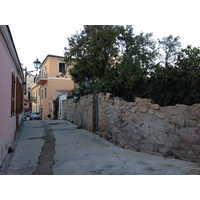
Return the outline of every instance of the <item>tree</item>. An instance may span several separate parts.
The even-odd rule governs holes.
[[[73,94],[78,96],[90,93],[105,92],[110,92],[129,101],[133,101],[135,96],[138,96],[153,99],[155,103],[162,105],[174,105],[178,103],[183,103],[189,105],[200,101],[200,49],[189,46],[185,49],[181,49],[180,38],[169,35],[156,43],[152,33],[146,33],[134,34],[132,26],[113,26],[109,25],[101,26],[85,26],[82,31],[68,38],[69,45],[65,53],[65,59],[67,66],[74,65],[70,72],[75,83],[78,83],[79,87]]]
[[[120,41],[123,41],[123,53],[122,58],[118,64],[114,67],[106,71],[107,72],[101,83],[103,84],[105,89],[113,93],[114,90],[115,95],[120,96],[124,98],[129,101],[133,101],[135,96],[140,96],[142,92],[144,84],[145,78],[148,75],[149,71],[154,64],[154,60],[156,56],[155,42],[152,38],[152,34],[147,34],[141,33],[138,35],[133,34],[133,28],[130,26],[125,29],[123,34],[119,37]],[[110,88],[105,88],[108,87]]]
[[[115,47],[116,38],[120,31],[122,27],[120,26],[92,26],[86,25],[80,34],[77,33],[68,39],[69,44],[69,48],[66,49],[65,56],[65,60],[68,65],[74,64],[74,67],[70,71],[71,74],[75,82],[79,84],[87,80],[94,80],[102,77],[106,68],[110,67],[109,58],[118,54],[117,50]]]
[[[181,46],[180,39],[178,36],[174,38],[172,35],[167,36],[169,37],[165,37],[161,40],[158,39],[159,49],[159,53],[162,65],[163,63],[165,67],[169,67],[167,66],[172,65],[176,62],[178,54],[179,54]]]
[[[174,100],[177,94],[178,94],[175,88],[177,83],[176,76],[177,78],[177,69],[171,66],[165,67],[160,66],[159,62],[155,67],[150,76],[147,78],[146,85],[145,89],[144,89],[142,97],[149,98],[153,99],[154,102],[159,104],[160,105],[165,106],[170,105],[174,105],[176,101]]]
[[[176,101],[180,101],[185,104],[190,105],[196,103],[200,103],[200,48],[193,47],[189,44],[186,49],[182,49],[180,55],[179,53],[179,58],[177,62],[177,82],[176,86],[178,91],[177,96],[178,100]]]
[[[128,100],[133,100],[134,94],[143,83],[145,73],[147,73],[148,69],[152,64],[155,56],[155,42],[152,38],[152,34],[146,34],[142,33],[138,35],[134,35],[132,26],[84,26],[84,30],[79,34],[74,35],[69,39],[69,47],[65,53],[65,60],[68,65],[74,63],[74,68],[71,69],[70,72],[75,82],[81,87],[82,91],[86,90],[85,85],[90,84],[95,92],[111,92],[118,96],[121,96]]]
[[[143,94],[144,97],[152,98],[158,104],[166,106],[167,105],[184,104],[189,105],[200,102],[200,59],[199,61],[200,55],[200,48],[199,48],[189,46],[185,49],[181,49],[174,64],[168,65],[165,68],[158,63],[153,71],[147,81],[145,90]]]

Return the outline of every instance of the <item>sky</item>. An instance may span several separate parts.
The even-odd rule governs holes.
[[[16,1],[12,0],[6,0],[1,7],[0,18],[1,23],[9,25],[18,54],[21,63],[30,70],[34,70],[33,63],[37,58],[42,62],[48,54],[63,56],[64,52],[64,47],[67,46],[67,38],[84,27],[82,26],[88,24],[127,25],[132,25],[136,34],[142,32],[152,32],[155,39],[162,38],[171,34],[175,37],[179,35],[181,43],[184,48],[189,44],[193,46],[200,47],[200,28],[199,5],[198,0],[183,1],[177,0],[136,0],[110,1],[106,0],[96,1],[91,1],[87,0],[83,1],[78,0],[74,1],[59,0],[55,1],[49,0],[48,1],[44,0],[20,0]]]

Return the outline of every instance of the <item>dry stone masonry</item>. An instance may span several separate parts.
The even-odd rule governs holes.
[[[102,93],[98,93],[98,101],[94,101],[94,95],[87,95],[82,97],[77,103],[73,102],[73,99],[66,100],[64,103],[64,113],[65,119],[75,123],[77,125],[94,132],[94,112],[98,113],[98,134],[111,142],[124,148],[130,149],[151,154],[174,157],[180,159],[196,162],[200,162],[200,104],[196,104],[189,106],[178,104],[175,106],[170,106],[162,107],[157,104],[154,104],[151,99],[147,99],[135,98],[135,102],[127,102],[119,98],[113,96],[109,92],[105,95]],[[98,107],[93,105],[98,102]],[[94,108],[98,108],[98,110],[94,110]]]
[[[63,119],[65,119],[77,125],[78,125],[78,127],[86,129],[90,131],[93,131],[92,125],[93,121],[93,114],[92,116],[93,108],[92,110],[93,102],[93,95],[86,95],[82,97],[81,98],[76,104],[74,99],[68,99],[64,101],[63,102]]]

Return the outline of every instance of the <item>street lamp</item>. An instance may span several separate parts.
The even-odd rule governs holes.
[[[25,87],[24,92],[25,96],[26,94],[26,85],[27,75],[31,75],[29,74],[35,71],[38,71],[39,68],[41,63],[38,59],[38,58],[33,62],[34,64],[34,66],[35,70],[27,71],[27,70],[26,66],[23,70],[25,71],[25,82],[23,83]]]
[[[23,64],[21,64],[24,72],[25,72],[24,75],[24,84],[23,82],[24,88],[24,95],[25,95],[27,94],[26,91],[26,85],[27,87],[26,83],[27,79],[27,75],[31,75],[32,72],[37,71],[38,71],[39,68],[41,63],[37,58],[36,61],[33,62],[35,70],[27,71],[27,67],[23,68]],[[28,90],[28,98],[30,101],[31,97],[31,93],[30,95],[31,91],[31,89],[29,86]],[[23,114],[25,120],[24,109],[24,97],[23,99]],[[31,109],[31,104],[29,105],[30,107]]]
[[[36,70],[36,72],[39,68],[41,63],[38,59],[37,57],[36,61],[32,62],[34,63],[34,67]]]

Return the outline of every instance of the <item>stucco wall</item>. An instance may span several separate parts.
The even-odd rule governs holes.
[[[19,73],[16,66],[16,60],[13,59],[14,56],[10,53],[7,42],[9,41],[5,40],[5,36],[2,31],[1,26],[0,29],[0,80],[0,93],[1,97],[0,110],[0,168],[8,152],[8,149],[12,144],[14,140],[16,129],[16,115],[11,116],[11,80],[12,72],[14,75],[16,79],[18,77],[20,82],[22,82],[22,80],[19,75]],[[22,112],[18,117],[18,124],[20,124],[22,120]],[[8,34],[6,39],[10,39]],[[10,46],[12,46],[11,42],[10,44],[9,42]],[[15,100],[16,98],[16,93],[15,95]],[[16,113],[16,109],[15,107],[15,111]]]
[[[121,147],[147,153],[172,157],[195,162],[200,162],[200,104],[195,104],[191,106],[181,105],[162,107],[157,104],[153,104],[151,99],[146,99],[136,98],[134,102],[127,102],[118,98],[113,98],[111,94],[108,93],[105,95],[101,92],[98,96],[98,133],[100,136]],[[93,109],[92,102],[93,95],[89,95],[81,97],[80,101],[76,104],[70,99],[65,101],[64,106],[65,119],[71,121],[80,126],[80,120],[79,113],[86,113],[82,116],[85,129],[92,130],[92,117]]]
[[[59,71],[59,64],[60,62],[64,62],[63,57],[51,55],[47,55],[47,56],[43,62],[40,67],[40,77],[42,78],[46,78],[46,82],[42,83],[41,86],[40,102],[39,100],[37,104],[34,104],[34,108],[39,105],[40,105],[40,111],[39,111],[43,120],[47,119],[47,115],[50,114],[53,119],[54,117],[54,111],[53,100],[55,100],[59,95],[63,94],[63,91],[72,90],[74,87],[74,83],[71,79],[71,77],[68,72],[67,72],[65,77],[62,77],[60,72]],[[46,93],[46,98],[45,95],[45,87],[47,92]],[[46,73],[45,74],[42,72],[46,71]],[[43,93],[43,99],[42,96],[42,91]],[[56,76],[59,75],[59,77]],[[42,108],[42,113],[41,111]]]

